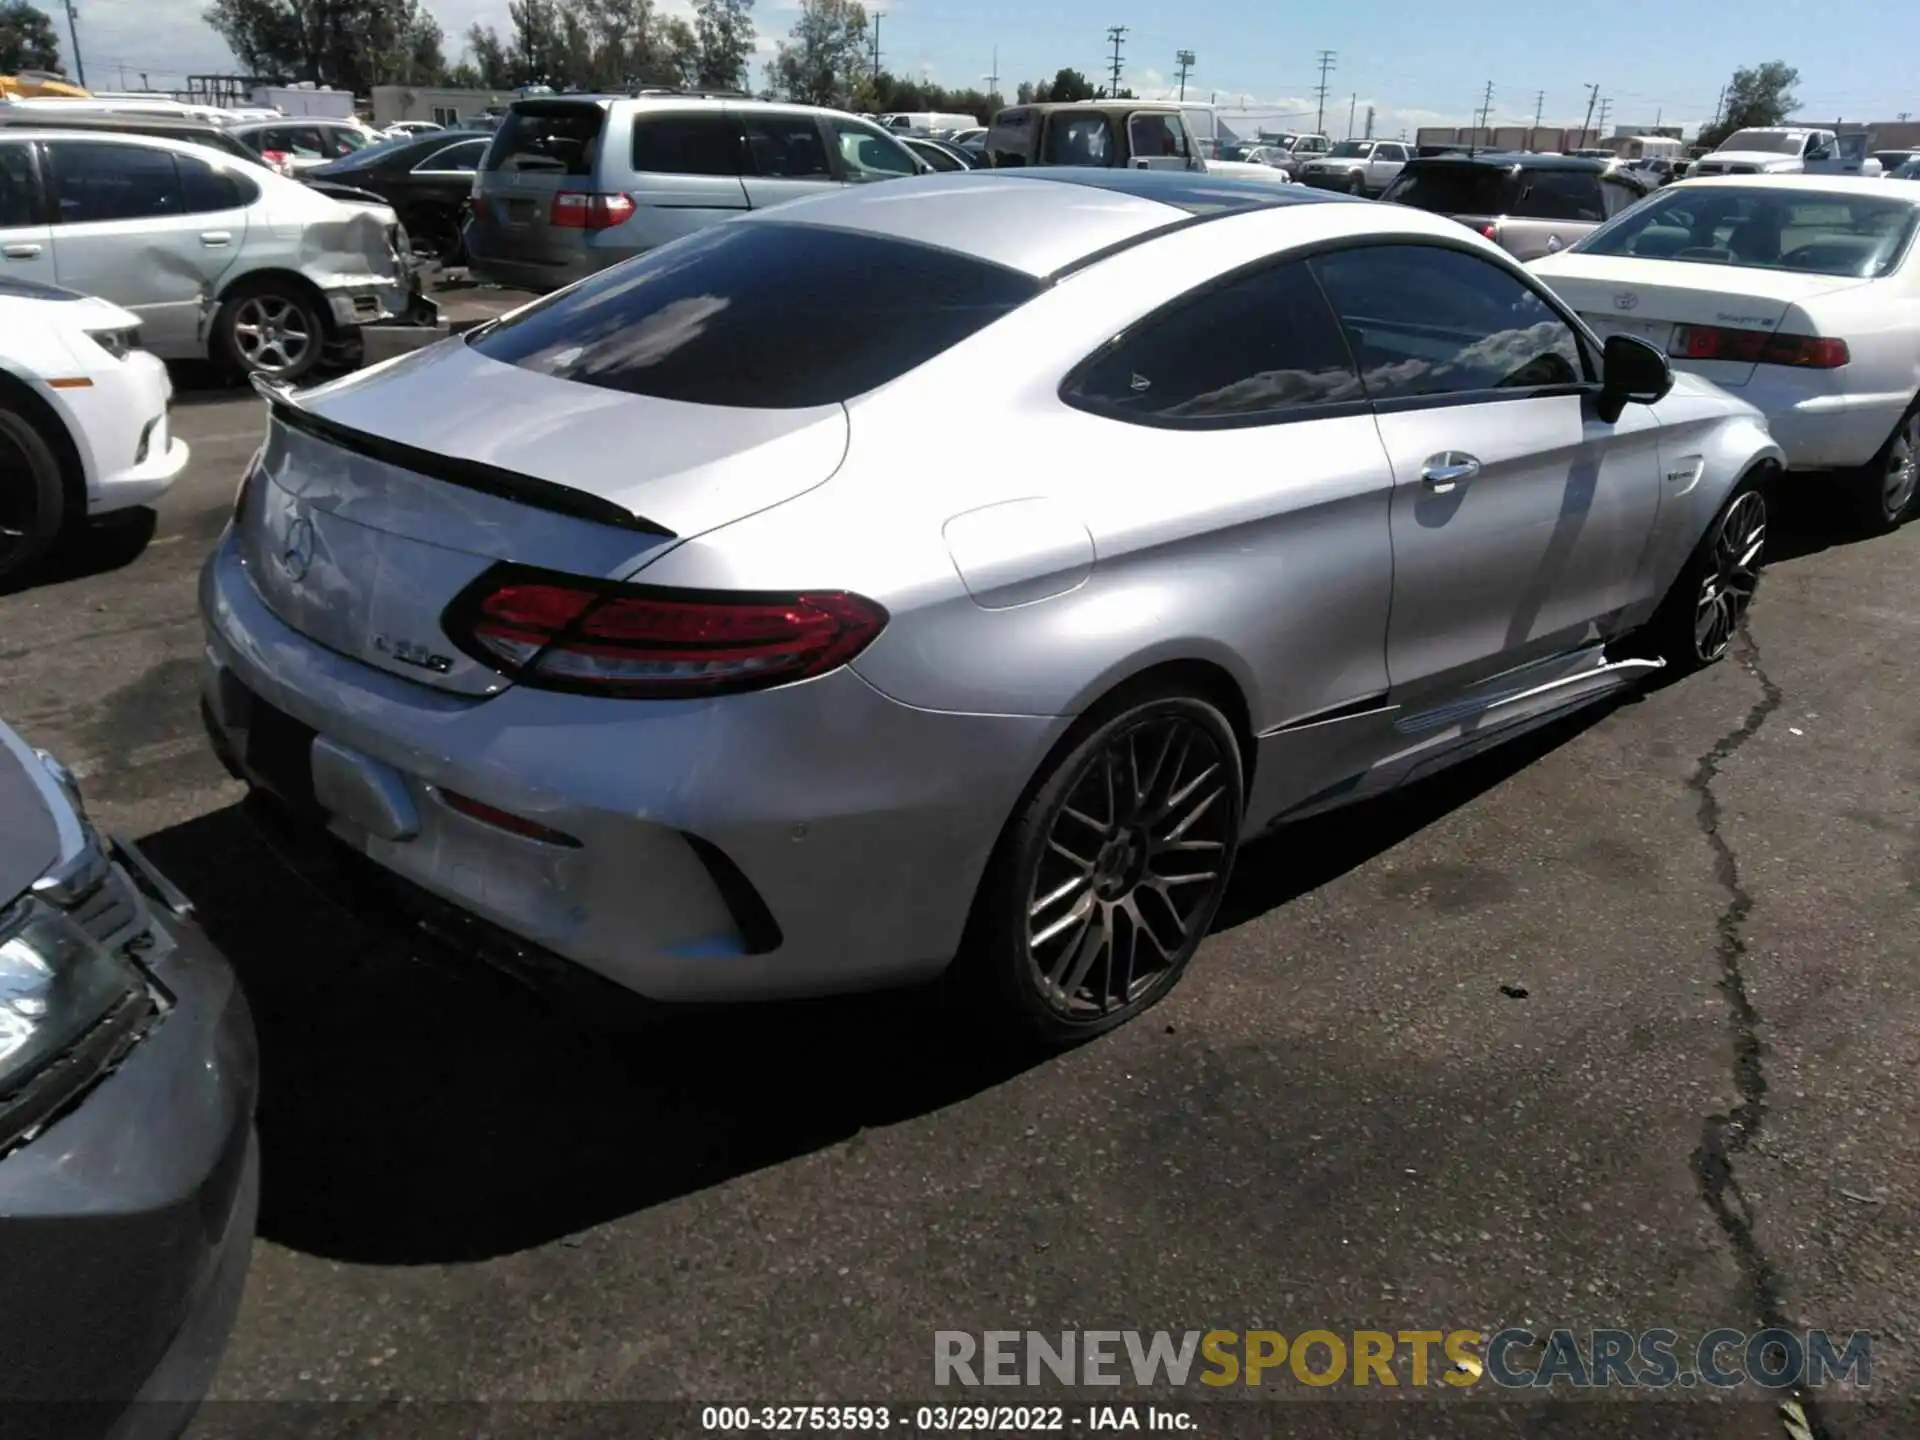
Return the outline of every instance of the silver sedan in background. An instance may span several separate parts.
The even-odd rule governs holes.
[[[274,392],[269,432],[202,578],[209,729],[228,766],[441,907],[657,1000],[762,999],[951,977],[1009,1028],[1064,1044],[1122,1023],[1171,989],[1209,928],[1243,837],[1408,782],[1657,671],[1719,659],[1753,592],[1766,530],[1762,481],[1781,459],[1756,412],[1627,337],[1602,344],[1538,282],[1495,247],[1443,218],[1280,186],[1183,173],[1053,170],[930,177],[801,200],[662,247],[461,338],[305,393]]]

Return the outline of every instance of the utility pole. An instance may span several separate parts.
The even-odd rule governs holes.
[[[1579,148],[1585,148],[1592,133],[1591,127],[1595,104],[1597,100],[1600,86],[1595,82],[1589,86],[1589,103],[1581,133],[1581,144]]]
[[[1349,124],[1346,136],[1348,140],[1354,139],[1354,128],[1357,105],[1357,91],[1350,98]]]
[[[1324,110],[1326,98],[1328,92],[1327,77],[1336,64],[1336,52],[1329,50],[1323,50],[1317,53],[1320,78],[1316,91],[1317,105],[1316,134],[1324,134]]]
[[[1374,133],[1376,113],[1376,107],[1370,104],[1366,117],[1364,138],[1370,140],[1374,138]]]
[[[1600,133],[1604,136],[1611,107],[1611,97],[1603,97],[1600,103],[1598,122]]]
[[[1128,27],[1122,26],[1110,26],[1106,32],[1112,46],[1111,79],[1109,90],[1109,98],[1117,98],[1122,74],[1122,46]]]
[[[992,73],[987,76],[989,98],[998,99],[998,84],[1000,77],[998,72],[997,49],[997,44],[993,49]]]
[[[1902,123],[1906,123],[1910,118],[1911,112],[1898,112],[1896,119]]]
[[[880,22],[887,16],[885,11],[875,10],[872,14],[872,53],[871,64],[872,78],[876,84],[880,71],[881,54],[880,43]]]
[[[1717,128],[1721,122],[1726,96],[1726,86],[1722,86],[1717,99],[1711,128]]]
[[[1544,105],[1544,90],[1537,92],[1536,101],[1536,111],[1532,129],[1529,133],[1526,149],[1530,152],[1534,150],[1537,144],[1538,132],[1541,127]]]
[[[1179,98],[1183,101],[1189,72],[1197,61],[1194,51],[1184,49],[1177,52]]]
[[[77,32],[77,10],[74,0],[65,0],[65,10],[69,23],[76,82],[81,88],[85,88],[85,78],[84,65],[81,55]]]
[[[1485,87],[1474,144],[1472,148],[1477,149],[1478,138],[1487,131],[1487,123],[1489,118],[1494,90],[1493,82],[1489,81]]]

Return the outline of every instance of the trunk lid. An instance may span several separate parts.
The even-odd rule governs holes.
[[[1676,325],[1708,326],[1774,333],[1793,305],[1872,282],[1862,279],[1684,261],[1574,253],[1536,262],[1531,268],[1603,338],[1622,333],[1645,340],[1668,354]],[[1750,379],[1756,366],[1747,363],[1676,360],[1676,366],[1694,371],[1722,386],[1742,386]]]
[[[436,688],[472,695],[496,694],[508,682],[458,649],[440,623],[447,606],[472,580],[503,560],[601,578],[620,578],[669,545],[810,490],[837,470],[847,446],[847,412],[838,404],[791,410],[725,410],[572,383],[487,359],[456,340],[301,395],[277,398],[259,471],[250,484],[239,529],[239,548],[257,592],[281,620],[328,649]]]
[[[567,264],[585,251],[586,230],[554,226],[550,220],[553,198],[562,191],[593,191],[608,111],[599,101],[523,101],[513,105],[482,160],[474,191],[474,220],[493,253],[536,263]]]

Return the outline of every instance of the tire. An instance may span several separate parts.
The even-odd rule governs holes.
[[[1877,454],[1856,476],[1856,510],[1861,527],[1870,534],[1889,533],[1920,511],[1920,401],[1903,416]]]
[[[58,538],[65,518],[65,497],[59,456],[50,440],[30,417],[0,402],[0,580],[17,573],[42,556]]]
[[[1683,675],[1715,663],[1726,655],[1751,603],[1763,567],[1768,504],[1758,475],[1751,473],[1736,483],[1655,613],[1630,648],[1636,655],[1665,661],[1664,675]]]
[[[1349,177],[1347,189],[1349,194],[1357,197],[1364,198],[1366,193],[1364,178],[1357,174]]]
[[[421,212],[415,216],[415,223],[407,228],[417,247],[423,247],[442,268],[451,268],[464,262],[464,207],[457,209],[437,209]]]
[[[1159,1002],[1177,983],[1206,933],[1224,895],[1237,850],[1244,800],[1242,760],[1232,727],[1218,708],[1189,694],[1164,691],[1141,693],[1088,716],[1073,742],[1037,778],[1004,830],[975,900],[959,976],[980,1018],[996,1035],[1061,1049],[1112,1030]]]
[[[238,285],[221,305],[215,324],[215,340],[222,359],[240,375],[264,374],[277,381],[291,383],[302,379],[318,364],[329,339],[325,320],[313,298],[291,281],[269,278]]]

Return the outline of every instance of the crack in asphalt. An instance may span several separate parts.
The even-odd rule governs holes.
[[[1760,649],[1743,618],[1738,632],[1740,664],[1763,692],[1739,726],[1720,738],[1697,762],[1688,784],[1698,797],[1697,821],[1712,853],[1715,878],[1729,897],[1716,922],[1719,987],[1726,1001],[1733,1046],[1733,1075],[1739,1099],[1727,1114],[1709,1114],[1703,1121],[1701,1142],[1691,1158],[1703,1201],[1728,1239],[1747,1287],[1752,1310],[1762,1328],[1787,1327],[1776,1274],[1755,1233],[1755,1214],[1735,1175],[1734,1163],[1760,1135],[1764,1121],[1767,1084],[1759,1035],[1760,1018],[1747,988],[1743,965],[1748,952],[1744,929],[1755,902],[1741,882],[1737,853],[1721,831],[1721,804],[1713,786],[1724,764],[1758,732],[1783,701],[1783,693],[1765,672]],[[1803,1389],[1796,1393],[1814,1440],[1832,1440],[1809,1395]]]

